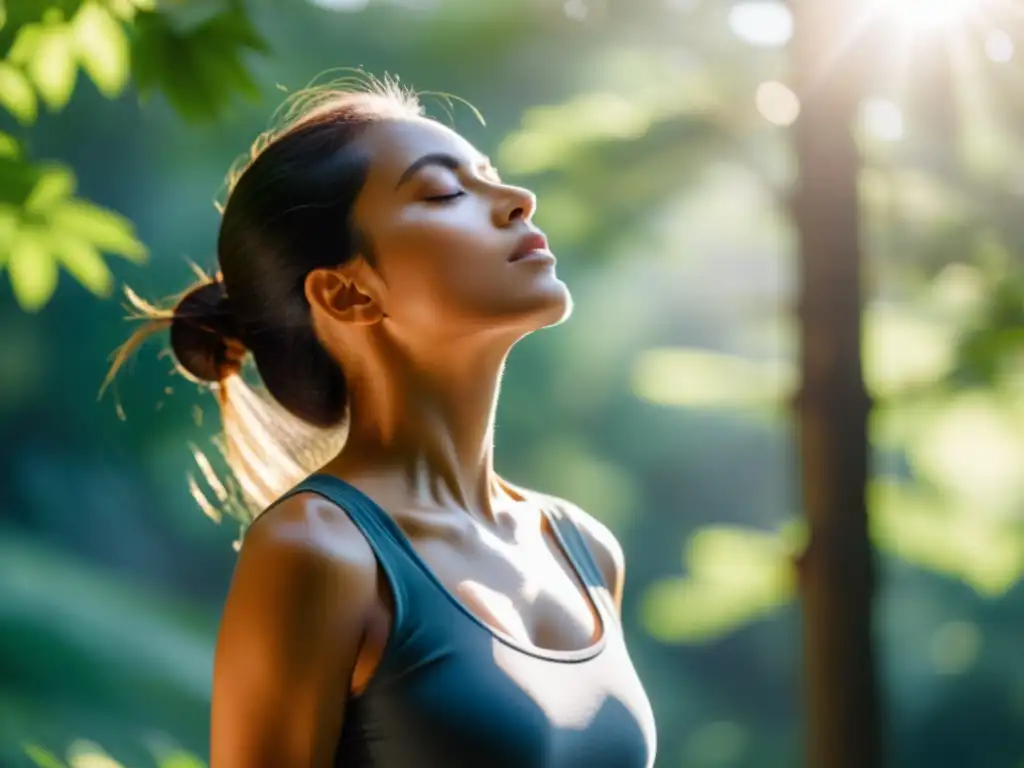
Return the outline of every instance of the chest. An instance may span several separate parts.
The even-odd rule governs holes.
[[[628,654],[612,606],[593,576],[586,585],[582,574],[596,571],[580,564],[587,554],[552,530],[506,540],[485,535],[412,530],[404,526],[400,552],[389,548],[378,555],[388,566],[382,574],[382,589],[394,597],[387,611],[391,622],[370,645],[380,650],[370,681],[349,702],[337,765],[373,768],[414,765],[424,768],[480,768],[650,768],[655,756],[655,730],[650,706]]]
[[[382,768],[412,764],[425,768],[480,768],[650,768],[655,754],[654,724],[649,704],[617,630],[612,627],[598,645],[578,653],[528,652],[498,640],[469,622],[449,604],[435,602],[428,592],[413,588],[409,598],[423,597],[419,608],[404,613],[388,653],[371,687],[350,702],[337,765]]]
[[[552,534],[528,536],[509,542],[484,533],[461,536],[454,542],[441,537],[426,538],[413,543],[424,566],[457,603],[492,630],[525,645],[554,650],[576,650],[592,645],[602,632],[600,615],[590,592],[556,537]]]

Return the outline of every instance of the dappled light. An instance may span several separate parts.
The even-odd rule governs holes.
[[[72,743],[67,749],[66,758],[62,760],[52,752],[37,745],[29,745],[25,751],[27,756],[37,768],[128,768],[107,753],[101,746],[87,741],[79,740]],[[206,768],[206,763],[193,755],[181,750],[163,747],[153,750],[156,768]]]
[[[873,395],[883,400],[913,393],[941,382],[951,371],[955,363],[956,348],[955,327],[943,322],[932,320],[924,312],[914,313],[889,305],[879,304],[867,308],[865,313],[863,350],[866,384]]]
[[[423,93],[428,114],[462,133],[494,162],[503,179],[537,193],[536,226],[545,231],[576,306],[568,324],[527,338],[509,357],[496,423],[496,466],[512,482],[571,500],[610,529],[625,553],[622,629],[658,721],[658,768],[851,768],[848,762],[814,765],[807,746],[821,725],[810,701],[871,709],[833,665],[874,655],[881,714],[847,722],[880,723],[888,763],[896,768],[1023,767],[1020,650],[1024,612],[1024,106],[1024,10],[1009,0],[835,0],[831,16],[812,0],[561,0],[506,4],[469,0],[312,0],[288,4],[203,0],[74,0],[40,3],[0,1],[0,405],[4,475],[0,490],[0,647],[0,762],[6,768],[206,768],[215,632],[249,510],[236,506],[240,492],[268,502],[320,455],[273,452],[270,428],[242,448],[273,471],[229,478],[211,388],[178,377],[159,333],[98,401],[111,353],[138,326],[121,297],[172,298],[201,270],[214,272],[226,174],[257,135],[281,121],[280,102],[319,82],[359,88],[369,72]],[[227,391],[236,413],[261,411],[265,394],[249,364]]]
[[[870,498],[872,505],[872,536],[879,547],[913,564],[965,582],[983,596],[996,597],[1006,594],[1024,574],[1024,540],[1014,522],[972,513],[971,508],[951,505],[936,493],[920,487],[880,480],[872,484]]]
[[[634,390],[638,396],[656,404],[708,408],[728,408],[758,406],[783,407],[787,395],[791,393],[795,379],[792,367],[781,363],[759,363],[734,356],[696,350],[665,349],[647,351],[638,359],[634,372]]]
[[[688,573],[686,577],[664,580],[651,586],[642,607],[645,625],[652,634],[665,642],[706,642],[768,614],[792,598],[794,576],[792,558],[795,552],[793,536],[763,533],[744,529],[710,526],[699,531],[687,542],[684,559]]]
[[[585,149],[587,145],[609,140],[634,140],[644,135],[651,124],[651,114],[635,101],[613,94],[596,93],[584,96],[565,105],[553,108],[537,108],[525,116],[522,129],[505,140],[499,154],[500,164],[511,172],[528,174],[546,171],[565,161],[567,154]]]
[[[966,394],[930,414],[929,422],[907,448],[911,466],[957,501],[981,505],[995,515],[1012,515],[1012,510],[1024,495],[1024,426],[1019,414],[1001,404],[997,398],[980,394]]]

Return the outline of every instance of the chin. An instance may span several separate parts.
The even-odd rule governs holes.
[[[565,283],[557,279],[550,279],[531,287],[528,293],[522,293],[514,297],[505,294],[503,305],[499,307],[492,304],[486,318],[481,318],[484,324],[503,333],[508,332],[519,338],[539,330],[561,324],[569,318],[573,310],[573,299]]]
[[[530,313],[531,331],[559,325],[567,320],[571,316],[574,304],[572,296],[567,286],[560,280],[554,280],[542,291],[538,292],[536,305],[534,311]]]
[[[574,307],[574,302],[571,294],[568,288],[564,288],[561,300],[557,306],[552,306],[553,319],[548,325],[552,326],[559,325],[567,321],[571,317]]]

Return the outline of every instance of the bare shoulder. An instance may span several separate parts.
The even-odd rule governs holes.
[[[239,569],[247,562],[279,561],[279,565],[297,567],[301,570],[330,574],[336,578],[359,581],[362,577],[375,575],[375,559],[370,545],[347,513],[332,502],[314,493],[298,493],[280,502],[260,516],[249,528],[243,540],[239,562]]]
[[[616,536],[606,525],[574,503],[548,494],[538,494],[551,502],[569,518],[580,532],[595,558],[617,606],[621,607],[625,578],[625,559],[622,547]]]
[[[222,639],[247,644],[272,640],[284,633],[318,630],[316,637],[322,637],[340,625],[357,628],[376,597],[376,561],[372,550],[362,534],[344,511],[316,494],[302,493],[288,498],[267,511],[251,525],[244,538],[232,581],[222,622]],[[328,616],[343,620],[325,623]]]
[[[212,765],[225,768],[282,765],[326,765],[338,737],[348,693],[345,682],[351,678],[370,611],[376,604],[376,561],[368,542],[342,509],[314,494],[298,494],[275,505],[252,524],[243,541],[222,616],[215,656],[211,745]]]

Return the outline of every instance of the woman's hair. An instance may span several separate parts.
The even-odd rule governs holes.
[[[359,91],[321,89],[301,94],[288,111],[284,126],[260,135],[244,164],[230,174],[217,245],[219,273],[203,278],[166,310],[158,310],[128,291],[129,300],[148,322],[117,351],[107,382],[149,335],[167,328],[177,366],[188,378],[211,385],[219,403],[224,432],[218,444],[232,472],[222,483],[203,454],[195,450],[197,463],[218,505],[191,479],[193,495],[207,513],[219,519],[222,508],[244,524],[341,448],[347,412],[347,392],[345,374],[316,337],[303,285],[313,269],[339,265],[370,248],[352,223],[351,210],[367,175],[369,159],[354,142],[366,127],[381,121],[421,116],[423,111],[416,96],[392,83],[372,81]],[[264,386],[252,386],[246,379],[249,359]]]

